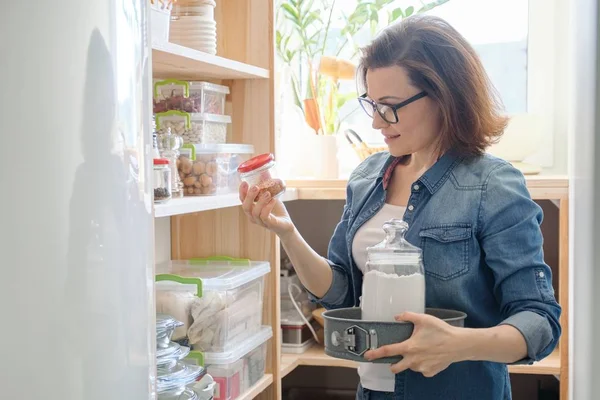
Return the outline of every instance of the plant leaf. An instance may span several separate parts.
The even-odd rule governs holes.
[[[401,17],[404,18],[404,13],[402,9],[401,8],[397,8],[393,10],[391,14],[390,22],[394,21]]]
[[[407,17],[411,16],[414,12],[414,7],[412,6],[410,6],[405,10],[404,15],[405,13],[405,17]]]
[[[355,92],[351,92],[349,93],[341,94],[337,93],[337,109],[339,109],[343,107],[346,102],[352,99],[355,99],[357,96]]]
[[[437,0],[426,4],[417,11],[418,15],[420,13],[423,13],[433,9],[449,1],[450,0]]]

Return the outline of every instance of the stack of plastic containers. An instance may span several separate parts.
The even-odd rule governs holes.
[[[189,325],[185,342],[191,344],[192,350],[186,361],[204,366],[216,383],[214,395],[214,400],[234,400],[264,376],[266,361],[266,343],[272,336],[271,326],[262,326],[262,315],[264,288],[264,276],[270,272],[269,262],[255,262],[220,257],[208,259],[198,259],[186,261],[173,261],[157,265],[156,272],[157,307],[170,313],[181,312],[183,307],[189,315]],[[165,293],[175,293],[179,296],[166,296]]]
[[[157,392],[159,400],[198,400],[198,396],[193,390],[187,387],[193,384],[205,373],[205,369],[201,366],[189,364],[182,361],[190,352],[189,347],[182,346],[175,342],[171,341],[172,334],[177,327],[181,326],[181,322],[177,321],[173,318],[164,314],[157,314],[156,320],[157,340],[157,349],[156,353],[157,361]]]
[[[228,87],[207,82],[198,82],[169,79],[154,82],[154,113],[157,130],[162,135],[169,131],[182,138],[183,146],[179,151],[179,158],[176,171],[183,186],[183,195],[190,196],[219,195],[237,192],[241,182],[237,169],[245,161],[251,158],[254,153],[254,147],[250,145],[227,143],[229,127],[232,121],[230,116],[225,114],[226,97],[230,92]]]

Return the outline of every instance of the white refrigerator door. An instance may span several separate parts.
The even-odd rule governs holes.
[[[571,53],[571,78],[569,147],[570,197],[570,277],[571,287],[570,328],[571,366],[569,375],[571,400],[590,400],[599,398],[600,388],[600,290],[600,86],[598,81],[600,77],[599,42],[599,0],[573,0],[571,4]]]
[[[151,188],[151,91],[151,63],[147,28],[148,0],[5,1],[0,12],[0,181],[0,309],[0,399],[97,400],[147,400],[153,398],[154,363],[153,226]]]

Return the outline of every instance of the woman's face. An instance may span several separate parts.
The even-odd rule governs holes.
[[[375,111],[372,125],[374,129],[379,129],[384,136],[391,155],[397,157],[422,152],[433,152],[437,147],[440,133],[439,110],[436,103],[429,97],[425,96],[397,110],[398,122],[394,124],[388,123]],[[405,69],[398,66],[393,66],[368,70],[366,76],[368,98],[377,103],[393,106],[423,91],[412,85]]]

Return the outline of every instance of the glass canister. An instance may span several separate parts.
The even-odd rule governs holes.
[[[250,186],[258,186],[259,192],[257,199],[266,192],[270,192],[272,197],[276,197],[282,195],[286,189],[286,184],[282,179],[278,178],[275,166],[275,162],[273,154],[267,153],[252,158],[238,166],[238,171],[240,175],[240,179],[245,182]]]
[[[160,157],[169,160],[169,164],[171,169],[171,177],[172,181],[171,185],[172,197],[183,197],[183,184],[178,173],[178,169],[180,150],[183,145],[183,140],[181,136],[172,134],[171,129],[167,127],[166,131],[159,133],[157,139],[158,148],[160,152]]]
[[[171,170],[168,159],[161,158],[152,160],[154,164],[153,173],[154,197],[154,203],[164,203],[171,199],[171,190],[172,186],[171,175]]]
[[[386,322],[394,321],[395,316],[404,312],[425,313],[425,281],[424,268],[421,249],[412,245],[404,238],[409,225],[401,219],[393,219],[386,222],[383,226],[385,237],[383,241],[374,246],[367,249],[368,255],[363,282],[361,305],[362,319],[371,321]]]

